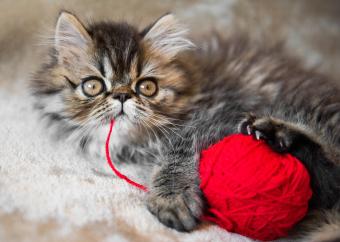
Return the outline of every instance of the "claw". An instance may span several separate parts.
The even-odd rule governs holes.
[[[282,140],[280,140],[279,144],[282,149],[284,146],[284,144]]]
[[[251,129],[249,125],[246,126],[246,127],[248,135],[251,135]]]
[[[260,140],[262,135],[260,131],[255,131],[255,136],[257,140]]]

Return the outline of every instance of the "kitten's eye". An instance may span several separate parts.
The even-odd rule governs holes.
[[[95,77],[88,77],[84,79],[83,80],[82,87],[83,91],[86,96],[93,97],[98,95],[104,91],[105,87],[103,82],[104,81],[99,78]]]
[[[156,93],[158,89],[156,82],[154,79],[143,79],[137,83],[136,90],[138,94],[141,94],[145,96],[150,97],[156,94]]]

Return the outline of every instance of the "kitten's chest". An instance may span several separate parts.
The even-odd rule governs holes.
[[[81,145],[83,153],[91,158],[106,159],[105,150],[106,142],[110,142],[108,143],[110,150],[110,154],[116,157],[116,154],[121,152],[123,146],[127,145],[127,140],[124,136],[120,135],[118,131],[114,128],[109,138],[109,125],[105,125],[99,127],[92,133],[84,137],[86,140],[86,145]]]
[[[158,141],[139,139],[133,136],[121,132],[121,130],[113,128],[113,129],[108,141],[109,142],[110,154],[112,158],[117,163],[136,164],[140,165],[147,164],[147,165],[157,163],[157,159],[156,158],[159,154],[161,145]],[[109,127],[101,127],[96,133],[91,136],[91,141],[87,147],[86,151],[91,157],[95,157],[101,159],[106,159],[106,155],[105,147],[108,137]]]

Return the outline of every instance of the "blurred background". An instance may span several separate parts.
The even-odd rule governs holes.
[[[14,80],[25,78],[29,72],[35,69],[43,51],[43,47],[39,45],[41,37],[52,32],[57,14],[63,8],[74,12],[83,20],[89,21],[98,20],[122,20],[137,24],[141,28],[148,24],[166,12],[173,12],[191,29],[193,34],[207,33],[213,29],[223,34],[234,31],[242,31],[257,39],[270,42],[283,41],[289,53],[303,59],[306,65],[316,67],[321,71],[337,78],[340,73],[340,26],[340,2],[336,0],[278,0],[274,1],[268,0],[208,0],[204,1],[194,0],[179,1],[175,0],[146,1],[134,0],[103,0],[99,1],[85,0],[19,0],[15,1],[7,0],[0,0],[1,13],[0,18],[0,85],[12,84]]]
[[[275,1],[267,0],[210,0],[206,1],[190,0],[183,1],[175,0],[149,1],[131,0],[103,0],[99,1],[85,0],[19,0],[15,1],[7,0],[0,0],[0,7],[1,11],[0,20],[0,85],[12,84],[15,80],[25,78],[29,72],[35,69],[40,58],[44,48],[39,44],[41,37],[51,33],[54,26],[56,17],[61,8],[75,12],[83,20],[87,21],[102,20],[122,20],[137,24],[141,28],[153,21],[166,12],[173,12],[186,24],[191,28],[193,35],[205,33],[213,29],[223,34],[235,31],[242,31],[248,33],[251,37],[270,42],[283,41],[289,53],[303,59],[306,65],[316,67],[321,71],[335,77],[340,75],[340,23],[340,2],[336,0],[279,0]]]
[[[16,112],[16,105],[27,105],[16,101],[22,93],[28,92],[25,86],[21,84],[26,82],[32,72],[37,69],[40,60],[46,54],[44,46],[40,45],[41,37],[50,34],[53,30],[58,12],[62,9],[72,11],[85,21],[106,20],[123,20],[133,23],[142,28],[165,13],[172,12],[191,29],[192,35],[209,37],[210,31],[217,31],[223,35],[227,35],[237,32],[244,32],[254,39],[268,44],[282,42],[288,54],[300,58],[306,66],[315,68],[319,71],[340,81],[340,1],[334,0],[205,0],[156,0],[152,1],[140,0],[43,0],[0,0],[0,126],[6,127],[0,131],[7,130],[10,135],[14,128],[10,124],[11,120],[22,117],[9,114]],[[7,197],[3,195],[5,190],[0,179],[0,240],[4,242],[15,241],[60,241],[55,233],[58,223],[52,220],[42,223],[33,223],[23,217],[20,208],[15,211],[8,212],[5,206]],[[63,234],[65,241],[99,241],[110,227],[100,221]],[[124,220],[120,225],[121,232],[131,239],[131,231]],[[2,158],[8,153],[1,142],[0,153],[0,165],[11,161]],[[2,171],[0,166],[0,176],[10,176]]]

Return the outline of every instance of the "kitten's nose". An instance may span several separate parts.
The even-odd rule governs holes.
[[[127,99],[131,98],[131,95],[128,93],[117,93],[113,95],[113,98],[118,100],[122,103],[124,103]]]

